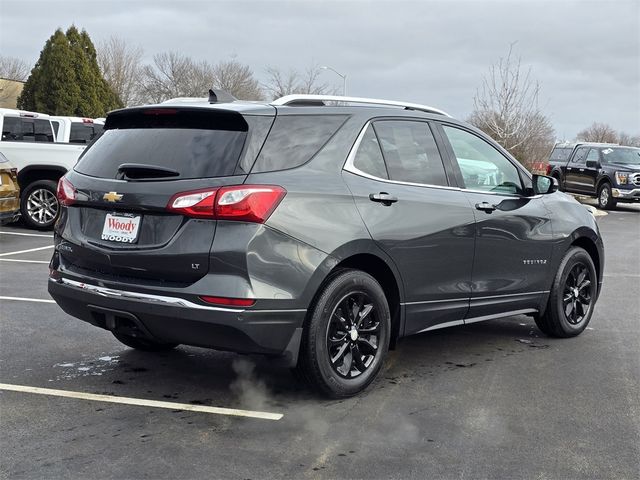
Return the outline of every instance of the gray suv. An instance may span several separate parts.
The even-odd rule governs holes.
[[[85,151],[75,168],[61,179],[57,192],[63,209],[55,228],[55,250],[50,266],[49,293],[68,314],[112,332],[123,343],[139,350],[160,351],[182,344],[279,357],[325,394],[339,398],[361,392],[379,373],[387,353],[401,337],[445,327],[522,314],[533,316],[542,332],[559,338],[579,335],[589,323],[601,286],[604,260],[602,240],[593,216],[572,198],[558,191],[554,179],[530,174],[502,148],[478,130],[431,107],[382,100],[294,94],[269,103],[244,103],[212,91],[209,100],[184,100],[114,111],[107,116],[104,134]]]

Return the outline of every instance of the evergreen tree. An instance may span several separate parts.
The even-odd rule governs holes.
[[[56,115],[65,115],[95,117],[104,116],[107,111],[120,107],[121,103],[103,77],[97,63],[95,49],[88,34],[84,30],[80,33],[75,26],[71,26],[65,33],[59,28],[47,41],[30,75],[18,100],[18,108]]]

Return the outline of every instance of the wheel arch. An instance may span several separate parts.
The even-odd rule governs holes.
[[[43,180],[47,180],[58,181],[68,171],[64,168],[59,166],[43,165],[30,165],[18,171],[18,182],[22,190],[24,191],[28,185],[36,181]]]
[[[602,278],[602,273],[601,256],[596,244],[596,242],[587,236],[580,236],[575,238],[571,244],[571,247],[579,247],[584,249],[588,253],[592,260],[596,269],[596,273],[599,284]]]
[[[395,348],[396,342],[402,335],[404,327],[404,314],[401,304],[404,297],[403,285],[400,274],[391,259],[370,240],[359,240],[343,246],[329,256],[322,267],[316,272],[323,272],[320,279],[310,282],[309,288],[313,292],[310,296],[309,308],[314,304],[324,285],[338,272],[345,269],[355,269],[364,271],[373,277],[382,287],[389,304],[392,327],[390,349]]]
[[[603,175],[598,181],[596,187],[596,195],[598,195],[601,187],[604,183],[608,183],[611,185],[613,185],[613,183],[610,177],[606,175]]]

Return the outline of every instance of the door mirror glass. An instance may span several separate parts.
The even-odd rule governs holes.
[[[543,175],[539,175],[533,174],[533,188],[535,194],[549,194],[554,192],[558,190],[558,183],[556,179],[552,177]]]
[[[586,163],[586,167],[588,168],[597,169],[598,167],[598,162],[594,160],[587,160]]]

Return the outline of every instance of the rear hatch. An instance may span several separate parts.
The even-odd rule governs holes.
[[[104,134],[86,150],[73,171],[65,176],[59,186],[60,201],[68,206],[57,228],[62,239],[58,249],[61,260],[67,268],[105,280],[130,281],[179,287],[191,284],[205,275],[209,267],[209,254],[216,228],[216,218],[206,210],[186,212],[185,206],[194,198],[206,206],[214,197],[206,198],[222,186],[243,184],[273,121],[273,108],[264,107],[256,114],[211,107],[167,107],[163,106],[121,110],[110,114],[106,122]]]

